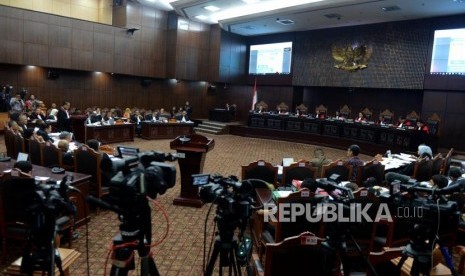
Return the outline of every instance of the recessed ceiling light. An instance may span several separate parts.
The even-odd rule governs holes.
[[[198,15],[194,17],[200,20],[206,20],[209,18],[207,16],[203,15]]]
[[[244,2],[248,4],[252,4],[255,3],[260,2],[260,0],[241,0]]]
[[[220,8],[212,5],[207,6],[203,7],[203,8],[212,12],[214,12],[220,10]]]
[[[148,2],[152,2],[152,3],[157,1],[155,0],[145,0]]]

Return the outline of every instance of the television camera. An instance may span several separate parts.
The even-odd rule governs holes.
[[[391,203],[397,210],[396,225],[400,225],[404,227],[410,238],[410,242],[403,251],[403,255],[398,265],[399,269],[403,264],[407,257],[412,257],[413,261],[411,275],[428,275],[431,268],[431,255],[437,244],[450,270],[452,275],[457,275],[453,265],[452,260],[446,245],[452,241],[459,223],[460,213],[456,201],[449,200],[449,196],[460,190],[460,185],[455,186],[453,185],[441,189],[429,187],[420,182],[412,181],[406,184],[395,181],[390,185],[400,187],[391,190],[401,191],[391,195]],[[403,210],[403,215],[408,214],[406,217],[399,217],[399,209]],[[401,192],[406,192],[406,195],[401,195]]]
[[[53,182],[42,184],[34,184],[35,180],[31,179],[33,186],[28,186],[21,192],[26,194],[33,189],[32,197],[32,204],[26,208],[26,213],[29,214],[27,223],[30,227],[28,233],[26,246],[23,255],[20,269],[21,273],[28,275],[32,275],[34,271],[41,271],[50,275],[54,275],[56,265],[60,272],[60,275],[64,275],[60,256],[58,251],[55,247],[55,236],[61,224],[71,224],[74,222],[69,218],[76,213],[76,208],[68,198],[67,193],[69,189],[76,189],[69,185],[74,178],[70,175],[66,175],[59,184]],[[72,228],[72,225],[67,226]]]
[[[164,194],[166,190],[173,187],[176,181],[176,169],[174,165],[168,163],[164,163],[165,160],[173,160],[172,155],[154,151],[141,152],[136,156],[127,157],[120,160],[113,160],[113,169],[117,171],[111,179],[109,186],[109,193],[105,201],[88,195],[87,200],[92,203],[98,206],[112,211],[118,214],[120,222],[120,232],[113,240],[113,245],[117,248],[113,255],[113,264],[111,268],[110,275],[127,275],[129,270],[135,270],[135,262],[133,256],[133,251],[137,250],[141,260],[141,275],[159,275],[155,262],[150,251],[150,246],[152,238],[151,209],[149,205],[149,198],[155,199],[158,194]]]
[[[217,205],[215,220],[218,228],[218,232],[215,241],[213,250],[204,273],[205,276],[212,275],[214,266],[216,262],[218,255],[220,255],[220,275],[222,275],[222,268],[228,265],[230,276],[233,268],[234,275],[241,274],[240,267],[247,264],[252,250],[252,239],[243,235],[250,218],[254,202],[253,197],[254,189],[250,182],[246,181],[239,182],[237,176],[224,177],[220,175],[197,174],[192,176],[192,184],[200,186],[199,195],[202,201],[208,203],[213,203]],[[239,236],[235,236],[235,229],[239,229]]]

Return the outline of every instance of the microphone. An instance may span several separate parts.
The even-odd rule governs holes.
[[[102,208],[105,209],[113,211],[119,214],[124,214],[124,211],[118,207],[110,204],[104,201],[93,196],[90,195],[86,197],[86,201],[91,204],[93,204]]]
[[[416,184],[412,185],[401,184],[400,187],[402,191],[413,192],[421,192],[429,194],[429,195],[438,194],[439,190],[440,189],[426,187],[420,186],[419,183],[414,183]]]
[[[464,179],[446,187],[441,189],[439,189],[438,193],[442,195],[447,194],[452,194],[456,192],[463,192],[463,191],[465,187],[465,183]]]

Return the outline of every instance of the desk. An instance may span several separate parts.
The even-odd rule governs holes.
[[[213,121],[226,122],[231,122],[234,118],[234,111],[223,109],[214,109],[209,111],[209,120]]]
[[[402,154],[393,154],[391,158],[385,157],[383,159],[380,163],[385,166],[385,171],[386,171],[399,168],[406,165],[416,161],[417,160],[410,155],[401,153]]]
[[[49,177],[52,181],[61,181],[65,175],[72,175],[74,178],[71,185],[80,190],[84,197],[89,195],[89,182],[91,175],[84,174],[72,172],[67,172],[64,174],[55,174],[51,173],[51,169],[33,164],[33,168],[32,172],[33,176]],[[74,202],[77,208],[77,213],[75,218],[75,222],[78,227],[86,223],[90,220],[88,206],[84,199],[75,191],[70,191],[69,196],[70,200]],[[15,160],[11,160],[8,162],[0,162],[0,172],[12,169],[15,162]],[[87,213],[87,217],[85,216]]]
[[[70,266],[76,261],[81,254],[81,253],[73,249],[61,248],[58,249],[62,262],[62,267],[66,276],[70,276],[69,270]],[[20,269],[22,260],[22,257],[20,257],[9,266],[3,271],[4,275],[24,275],[20,273]],[[36,271],[32,274],[35,275],[42,275],[42,271]],[[59,272],[57,268],[55,270],[55,275],[59,275]]]
[[[281,137],[287,140],[310,140],[314,143],[322,142],[329,145],[342,144],[341,141],[349,145],[354,143],[354,140],[364,143],[384,147],[391,150],[416,152],[419,144],[424,143],[428,145],[432,148],[433,152],[437,152],[438,137],[434,135],[428,135],[423,132],[410,129],[399,129],[394,127],[380,126],[370,123],[361,123],[347,122],[329,119],[325,120],[305,117],[298,117],[285,115],[263,114],[254,114],[249,114],[248,124],[249,128],[261,128],[260,132],[251,130],[251,137],[269,138],[267,137]],[[275,130],[274,134],[266,130]]]
[[[123,142],[134,141],[135,124],[129,123],[130,124],[123,123],[125,124],[105,125],[98,126],[94,125],[85,125],[85,143],[90,139],[96,139],[105,144],[109,144]]]
[[[193,129],[194,123],[170,123],[148,122],[141,122],[141,137],[145,139],[173,139],[179,136],[188,135],[193,134]]]

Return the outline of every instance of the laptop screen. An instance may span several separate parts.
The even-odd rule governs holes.
[[[17,161],[27,161],[28,159],[28,155],[27,153],[19,152],[17,157]]]
[[[122,158],[129,157],[138,156],[139,152],[140,152],[139,148],[128,147],[118,146],[117,149],[119,157]]]

